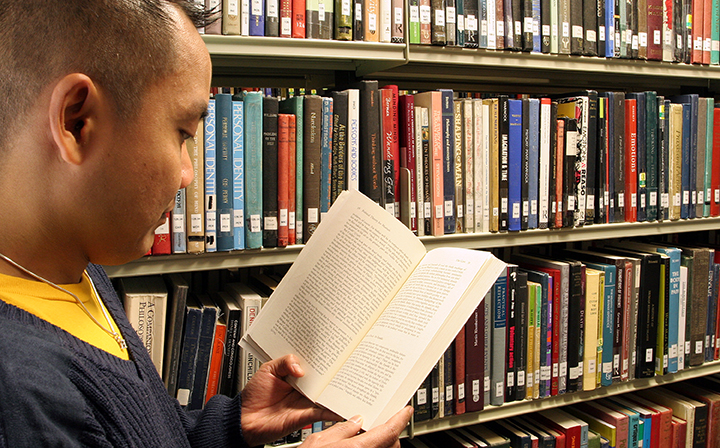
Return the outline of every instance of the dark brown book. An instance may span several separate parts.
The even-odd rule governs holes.
[[[709,248],[689,247],[680,247],[682,251],[681,265],[688,267],[688,289],[687,296],[688,304],[686,332],[686,339],[690,345],[690,354],[686,353],[686,365],[695,366],[703,364],[705,359],[704,345],[708,315],[708,287],[710,252]]]
[[[278,113],[279,105],[277,97],[267,96],[263,98],[263,159],[262,163],[263,177],[263,220],[262,224],[263,234],[263,247],[277,247],[278,243],[278,170]]]
[[[485,360],[484,345],[485,347],[485,331],[484,327],[485,317],[485,304],[484,302],[479,305],[469,319],[464,328],[465,334],[465,407],[467,412],[475,412],[483,410],[484,406],[484,382]]]
[[[663,56],[663,0],[647,0],[647,28],[648,36],[647,59],[650,60],[662,60]]]
[[[443,46],[447,43],[447,31],[445,20],[446,8],[446,4],[445,0],[431,0],[431,44]]]
[[[320,221],[320,198],[321,176],[321,134],[322,112],[322,97],[315,95],[307,95],[304,100],[303,147],[303,164],[304,168],[303,179],[303,201],[305,224],[303,237],[306,243],[317,227]]]
[[[360,137],[360,191],[378,204],[382,204],[382,159],[380,135],[380,107],[378,81],[362,81],[355,87],[360,89],[360,117],[362,122]]]

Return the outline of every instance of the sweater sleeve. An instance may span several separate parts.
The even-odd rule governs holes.
[[[223,395],[216,395],[210,399],[202,410],[186,411],[175,401],[176,406],[190,443],[193,448],[225,447],[250,448],[242,436],[241,423],[241,400],[239,395],[232,399]]]

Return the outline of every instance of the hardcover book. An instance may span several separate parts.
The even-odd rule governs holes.
[[[254,351],[262,362],[294,352],[299,358],[306,375],[292,382],[295,387],[312,400],[346,417],[360,412],[364,417],[364,428],[368,429],[384,422],[406,404],[484,297],[504,267],[504,263],[485,252],[460,249],[440,249],[426,253],[424,246],[402,223],[357,191],[347,191],[340,196],[316,232],[322,236],[308,242],[242,341],[243,348]],[[358,272],[358,276],[337,276],[327,279],[328,268],[341,272]],[[361,275],[356,266],[376,266],[376,274]],[[389,360],[388,366],[380,371],[371,366],[379,358]],[[438,282],[438,269],[442,270],[445,281]],[[377,274],[389,280],[378,285]],[[387,241],[381,249],[372,242]],[[306,332],[309,328],[316,333],[310,338]],[[347,294],[337,294],[338,289],[347,290]],[[311,295],[307,287],[311,282],[313,286]]]

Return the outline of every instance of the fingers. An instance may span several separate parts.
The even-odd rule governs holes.
[[[354,436],[360,431],[362,423],[362,419],[360,416],[356,416],[347,421],[334,424],[333,426],[320,432],[314,433],[309,436],[301,446],[304,448],[331,446],[336,442],[350,438]]]
[[[413,413],[413,408],[410,406],[406,406],[383,425],[374,428],[356,438],[358,447],[389,448],[399,446],[398,438],[407,425]]]
[[[291,354],[273,360],[263,364],[262,367],[265,367],[269,369],[271,373],[277,377],[282,378],[288,376],[299,378],[303,376],[304,372],[295,356]]]

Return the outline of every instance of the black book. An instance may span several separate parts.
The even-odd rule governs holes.
[[[684,18],[692,18],[692,0],[682,0],[682,8],[683,16],[682,27],[683,43],[682,62],[689,64],[691,63],[691,58],[693,49],[692,32],[693,19],[688,20]]]
[[[187,299],[185,314],[185,320],[182,341],[182,347],[178,369],[177,391],[175,396],[178,400],[181,406],[188,406],[194,382],[196,361],[202,314],[202,310],[194,295],[190,295]]]
[[[364,41],[364,24],[363,20],[364,12],[364,0],[354,0],[352,4],[353,8],[353,30],[352,34],[355,41]]]
[[[602,249],[621,256],[636,258],[640,259],[640,288],[637,317],[638,337],[636,343],[636,378],[646,378],[654,376],[655,366],[655,351],[657,340],[658,309],[660,298],[660,287],[659,283],[661,264],[661,256],[656,253],[649,253],[633,251],[618,247],[607,247]]]
[[[278,231],[278,148],[278,117],[279,103],[277,97],[267,96],[263,98],[263,156],[262,160],[263,180],[263,220],[262,224],[263,234],[263,247],[277,247]]]
[[[517,270],[515,301],[516,318],[515,341],[516,380],[515,395],[515,401],[522,401],[526,398],[527,380],[527,366],[528,322],[528,287],[527,283],[528,279],[527,271]]]
[[[557,205],[555,182],[558,176],[557,163],[558,128],[557,125],[557,102],[553,101],[551,104],[550,129],[550,158],[549,162],[550,168],[549,178],[550,182],[549,189],[549,196],[548,200],[549,204],[548,228],[555,228],[555,216]]]
[[[565,149],[563,167],[563,196],[562,200],[563,212],[563,227],[570,228],[574,226],[574,212],[576,205],[576,196],[575,183],[576,179],[575,172],[577,144],[577,120],[570,118],[562,117],[564,124],[564,145]]]
[[[605,1],[601,2],[599,1],[594,3],[596,15],[597,44],[597,55],[603,58],[606,54],[606,41],[608,38],[607,34],[611,31],[607,29],[605,25],[606,17],[606,9],[604,6]]]
[[[443,417],[454,415],[455,402],[454,397],[454,382],[455,384],[454,370],[455,346],[451,343],[444,353],[442,359],[442,368],[444,369],[443,382],[442,386],[444,391],[441,395],[444,399],[443,412]]]
[[[188,404],[188,410],[200,409],[204,406],[206,393],[209,365],[212,352],[216,326],[218,319],[219,309],[207,294],[200,294],[197,298],[202,310],[200,327],[198,336],[197,353],[195,361],[195,372],[190,395],[190,400]]]
[[[614,196],[615,201],[614,212],[614,222],[625,222],[625,202],[629,199],[625,197],[625,140],[624,136],[625,122],[625,94],[622,92],[612,92],[611,114],[613,118],[613,145],[612,152],[613,156]]]
[[[499,132],[500,150],[499,167],[500,171],[499,176],[499,190],[500,208],[499,231],[508,231],[508,202],[509,186],[508,182],[509,170],[509,108],[507,95],[498,95],[499,119]]]
[[[414,421],[424,421],[432,418],[432,395],[431,374],[429,374],[423,381],[417,391],[412,403],[411,403],[414,409]]]
[[[551,1],[549,0],[541,0],[541,20],[540,24],[541,40],[541,52],[546,54],[550,53],[551,43],[550,45],[551,35],[551,13],[550,15]]]
[[[603,167],[606,165],[596,165],[598,149],[598,95],[597,91],[590,90],[583,92],[588,98],[588,108],[586,112],[588,119],[587,133],[586,182],[586,199],[585,224],[592,224],[595,220],[595,216],[599,207],[600,192],[597,171],[598,167]]]
[[[514,448],[532,448],[532,441],[530,435],[516,426],[508,420],[496,420],[485,424],[492,430],[510,440],[510,446]]]
[[[517,51],[521,50],[523,46],[523,41],[522,24],[524,19],[523,4],[525,0],[505,0],[507,5],[508,1],[511,5],[511,23],[512,27],[510,33],[513,37],[511,46],[508,46],[509,49]]]
[[[582,390],[583,374],[582,367],[583,353],[584,331],[585,298],[584,289],[584,266],[581,262],[573,260],[561,260],[569,264],[570,271],[570,285],[568,311],[568,351],[567,355],[568,371],[567,393]]]
[[[529,201],[530,151],[530,121],[529,100],[525,97],[522,101],[522,132],[521,171],[521,230],[527,230],[529,222]]]
[[[639,54],[638,16],[638,4],[637,0],[626,0],[626,13],[628,29],[628,37],[631,37],[627,43],[628,47],[628,58],[637,59]],[[647,15],[647,12],[643,13]]]
[[[179,274],[169,274],[163,276],[166,285],[169,292],[168,296],[167,313],[168,314],[165,338],[166,344],[163,365],[163,380],[170,396],[176,397],[179,365],[180,365],[181,345],[183,334],[184,324],[186,317],[186,308],[188,291],[189,287],[184,278]]]
[[[584,44],[585,38],[584,38],[583,15],[583,0],[570,0],[570,31],[571,35],[570,44],[570,53],[576,55],[582,55],[584,52]]]
[[[669,187],[668,178],[669,174],[667,169],[669,162],[669,149],[670,139],[668,122],[669,122],[670,101],[666,100],[664,96],[658,96],[657,100],[659,112],[658,119],[658,169],[657,173],[658,181],[658,201],[657,220],[661,221],[669,219]]]
[[[340,193],[347,188],[347,159],[348,137],[348,111],[349,103],[348,97],[349,93],[346,89],[345,91],[332,91],[333,107],[333,129],[332,144],[331,187],[331,205]]]
[[[711,341],[705,348],[705,361],[710,362],[714,361],[715,345],[711,342],[716,340],[716,335],[717,331],[716,326],[716,320],[718,301],[717,301],[719,289],[720,275],[720,265],[713,262],[714,254],[710,261],[710,276],[708,288],[708,310],[707,327],[706,340]]]
[[[382,158],[380,140],[380,107],[378,81],[361,81],[358,87],[360,91],[360,114],[362,122],[360,140],[360,191],[378,204],[382,204]]]
[[[522,32],[521,51],[530,52],[533,50],[533,0],[522,0]]]
[[[683,7],[684,1],[682,0],[672,0],[672,17],[673,25],[672,29],[673,37],[672,45],[673,49],[673,62],[684,62],[684,54],[686,46],[686,38],[684,33],[685,27],[685,12]]]
[[[606,187],[608,163],[607,159],[608,141],[608,112],[607,108],[608,100],[606,97],[598,97],[598,115],[596,135],[596,155],[594,161],[595,165],[593,171],[595,176],[596,196],[595,223],[606,223],[607,218],[606,209],[609,200]]]
[[[431,44],[443,46],[447,44],[447,31],[445,19],[446,9],[446,0],[431,0]]]
[[[322,112],[322,97],[315,95],[306,95],[304,99],[303,112],[304,117],[303,130],[303,204],[304,220],[303,238],[306,243],[319,224],[320,218],[321,163],[321,134]]]
[[[583,50],[583,54],[589,56],[598,56],[598,41],[597,37],[598,21],[598,10],[603,8],[598,7],[598,0],[583,0],[582,3],[583,27],[584,33]]]
[[[465,27],[464,32],[463,46],[469,48],[478,48],[479,44],[479,31],[480,21],[478,0],[460,0],[463,1]]]
[[[227,396],[233,396],[240,392],[236,390],[238,370],[239,346],[238,344],[241,336],[242,314],[242,310],[238,303],[226,292],[221,291],[217,293],[216,302],[220,308],[226,321],[227,328],[226,332],[225,347],[219,382],[218,393]]]
[[[523,416],[512,417],[512,423],[517,427],[538,438],[538,448],[555,448],[555,437],[538,426],[533,422]]]
[[[440,370],[442,362],[442,357],[434,366],[430,374],[430,378],[431,398],[430,396],[431,404],[431,419],[439,418],[440,400],[440,390],[441,386],[439,381],[440,379]]]
[[[457,46],[457,13],[456,0],[445,0],[445,25],[446,41],[446,45],[451,46]]]
[[[278,37],[280,33],[279,20],[279,0],[266,0],[264,20],[265,22],[265,36],[272,37]],[[268,13],[271,9],[275,9],[275,14],[270,14]],[[271,6],[271,2],[273,3]]]
[[[516,401],[517,373],[517,362],[518,350],[516,345],[517,341],[516,337],[518,316],[517,303],[517,276],[518,266],[510,264],[507,268],[506,320],[506,339],[507,343],[505,397],[505,402]]]

